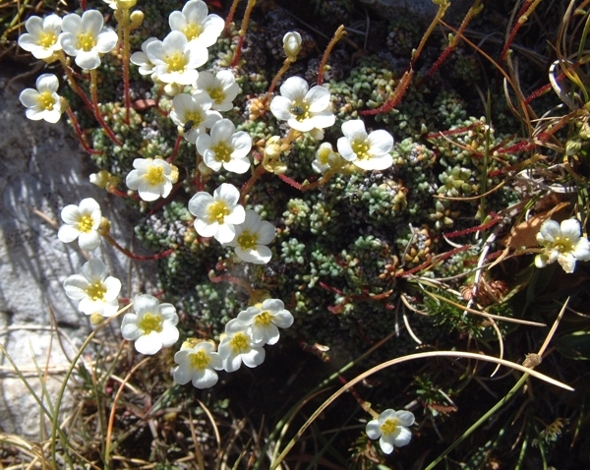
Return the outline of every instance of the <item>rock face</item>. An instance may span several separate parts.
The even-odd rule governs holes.
[[[133,234],[131,215],[122,201],[90,184],[87,176],[94,170],[89,157],[80,150],[77,141],[71,137],[63,115],[58,124],[28,120],[18,99],[21,89],[34,86],[35,76],[27,78],[28,83],[13,80],[4,71],[0,78],[0,233],[0,343],[41,398],[42,382],[48,391],[45,400],[54,402],[71,359],[92,328],[87,317],[77,311],[76,306],[65,294],[62,285],[65,278],[79,271],[86,258],[75,242],[67,246],[58,240],[55,222],[59,225],[61,208],[87,197],[94,197],[101,206],[103,214],[113,222],[112,235],[124,246],[128,247]],[[48,428],[46,419],[42,419],[39,406],[16,373],[7,357],[0,351],[0,431],[18,434],[26,439],[41,440]],[[155,262],[144,262],[137,265],[105,243],[91,255],[100,258],[110,266],[111,274],[120,278],[123,285],[121,297],[129,297],[146,292],[145,286],[140,293],[138,286],[152,283],[155,278]],[[105,328],[103,337],[106,342],[120,343],[120,333],[116,326]],[[60,420],[66,416],[65,412],[73,405],[69,393]],[[134,279],[131,286],[128,278]]]

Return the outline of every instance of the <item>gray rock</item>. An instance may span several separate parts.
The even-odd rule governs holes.
[[[76,140],[71,137],[63,115],[58,124],[27,120],[23,107],[18,100],[18,95],[25,86],[17,82],[7,89],[8,76],[0,75],[0,165],[0,342],[35,390],[42,397],[42,380],[48,393],[44,400],[55,400],[71,358],[91,330],[88,318],[77,311],[76,306],[64,293],[62,282],[70,275],[78,272],[87,258],[75,243],[66,245],[58,240],[55,227],[47,219],[60,223],[60,211],[65,205],[75,203],[86,197],[94,197],[101,206],[103,214],[113,221],[112,234],[123,246],[127,246],[133,235],[132,219],[137,216],[129,212],[122,201],[89,183],[87,175],[93,171],[90,157],[81,151]],[[42,420],[39,406],[16,373],[5,355],[0,352],[0,430],[34,440],[42,439],[47,429],[47,420]],[[155,290],[155,262],[134,263],[113,248],[104,245],[92,254],[110,265],[111,273],[123,281],[122,297],[130,297]],[[117,327],[106,330],[102,336],[106,343],[118,344],[121,339]],[[62,409],[62,419],[72,406],[72,395],[68,393]]]

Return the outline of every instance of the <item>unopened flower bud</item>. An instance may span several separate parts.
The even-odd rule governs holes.
[[[134,30],[138,28],[142,23],[144,19],[144,14],[143,12],[139,10],[134,10],[130,15],[130,30]]]
[[[296,31],[292,31],[285,34],[283,38],[283,47],[286,55],[291,61],[295,61],[301,49],[302,39],[300,34]]]

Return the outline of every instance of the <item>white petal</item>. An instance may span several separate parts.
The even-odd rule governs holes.
[[[100,234],[94,230],[87,233],[81,232],[79,235],[79,245],[82,250],[91,251],[95,249],[100,246]],[[62,227],[67,227],[66,225]],[[59,231],[58,236],[59,238]]]
[[[580,237],[581,229],[580,222],[576,219],[567,219],[562,221],[560,225],[560,231],[562,237],[566,237],[574,240]]]
[[[256,264],[267,264],[272,257],[272,252],[267,246],[257,245],[255,249],[244,250],[239,246],[235,246],[235,252],[238,256],[238,257],[244,261],[249,262]]]
[[[209,388],[215,385],[218,381],[218,375],[213,369],[207,368],[202,371],[199,375],[195,375],[192,380],[192,383],[194,387],[201,389]]]
[[[135,349],[139,352],[146,355],[151,355],[155,354],[162,349],[162,343],[159,336],[156,332],[149,333],[151,334],[140,336],[135,342]]]
[[[71,225],[61,225],[58,231],[58,239],[64,243],[69,243],[73,241],[80,235],[80,231],[76,228]]]
[[[305,98],[309,105],[309,111],[312,113],[316,113],[320,112],[324,110],[330,106],[330,93],[327,89],[322,86],[315,86],[310,89]]]
[[[393,442],[395,446],[401,447],[407,445],[411,440],[412,435],[410,430],[403,426],[399,426],[394,434],[394,438]]]
[[[254,368],[263,363],[265,358],[265,349],[261,348],[253,348],[247,353],[242,355],[242,360],[245,365],[250,368]]]
[[[390,152],[393,146],[393,138],[390,133],[384,130],[378,130],[370,133],[368,137],[366,142],[369,146],[369,153],[373,155],[379,155],[386,154]]]
[[[393,443],[393,437],[390,435],[382,435],[379,441],[380,446],[382,450],[385,454],[389,454],[393,452],[394,448]]]
[[[292,101],[284,96],[275,96],[272,100],[270,104],[270,109],[272,113],[277,119],[286,121],[292,117],[292,114],[290,110],[292,105]]]
[[[173,370],[173,375],[174,381],[182,385],[186,384],[192,380],[195,371],[191,368],[189,363],[182,363]],[[182,352],[184,351],[179,351]],[[176,360],[176,355],[175,358]]]

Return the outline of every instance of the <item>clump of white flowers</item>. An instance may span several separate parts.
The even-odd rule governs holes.
[[[410,442],[412,435],[409,427],[415,423],[415,417],[411,412],[403,410],[397,411],[390,409],[386,409],[375,419],[368,422],[366,426],[366,432],[369,438],[374,440],[379,439],[379,443],[381,448],[384,453],[389,454],[393,452],[395,446],[400,447],[407,445]]]
[[[544,222],[536,236],[537,242],[542,248],[542,252],[535,257],[535,264],[538,268],[542,268],[557,261],[566,273],[573,273],[575,269],[576,261],[590,261],[590,243],[587,238],[583,237],[581,227],[578,220],[573,218],[562,221],[561,224],[553,220],[548,220]]]
[[[22,34],[18,39],[18,43],[21,48],[32,53],[33,56],[38,59],[45,59],[50,60],[56,51],[63,49],[59,40],[59,36],[62,30],[62,19],[58,16],[53,14],[42,19],[36,16],[32,16],[26,21],[25,26],[27,33]]]

